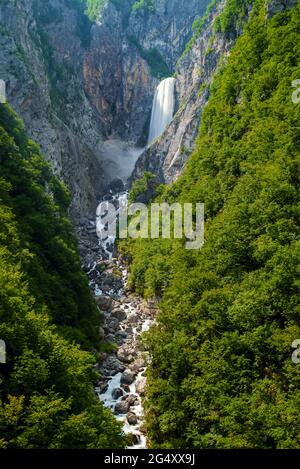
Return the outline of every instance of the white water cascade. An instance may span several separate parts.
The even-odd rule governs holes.
[[[152,142],[162,134],[167,126],[171,121],[173,117],[175,103],[174,94],[175,82],[175,78],[170,77],[161,81],[156,90],[153,102],[152,112],[149,132],[148,145]]]

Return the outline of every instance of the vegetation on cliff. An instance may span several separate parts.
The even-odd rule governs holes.
[[[6,364],[0,363],[0,448],[107,448],[122,447],[124,443],[120,428],[109,411],[100,404],[94,393],[93,384],[96,378],[94,369],[95,357],[92,352],[100,348],[99,335],[100,315],[91,296],[86,277],[81,268],[75,240],[68,217],[69,195],[65,188],[52,174],[37,145],[26,137],[22,123],[7,105],[0,104],[0,334],[0,339],[6,342]]]
[[[300,243],[299,239],[300,105],[293,103],[291,82],[300,78],[300,5],[267,18],[265,1],[257,0],[253,3],[250,19],[242,35],[237,41],[226,64],[216,77],[212,86],[210,99],[204,113],[196,148],[179,180],[165,190],[158,200],[170,202],[204,202],[206,209],[206,241],[202,251],[187,251],[180,240],[137,240],[129,242],[122,248],[131,258],[131,285],[142,295],[161,298],[159,321],[147,335],[146,342],[152,356],[152,362],[148,372],[147,413],[148,434],[153,447],[168,448],[299,448],[300,367],[292,362],[292,341],[300,338],[299,281]],[[230,2],[231,8],[226,10],[226,28],[233,29],[244,13],[233,9],[234,2]]]

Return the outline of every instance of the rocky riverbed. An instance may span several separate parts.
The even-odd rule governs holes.
[[[137,449],[146,448],[147,442],[143,424],[143,401],[146,383],[145,371],[150,357],[143,349],[140,338],[142,333],[148,330],[154,320],[156,312],[156,306],[154,302],[146,302],[131,292],[127,285],[128,274],[126,265],[118,254],[114,243],[100,242],[96,233],[96,221],[91,219],[83,219],[77,233],[79,241],[80,252],[83,260],[83,266],[90,279],[90,286],[94,293],[98,307],[103,317],[103,325],[98,333],[107,345],[108,353],[102,353],[101,362],[97,365],[97,369],[100,373],[100,378],[95,390],[106,407],[111,408],[118,420],[122,422],[124,432],[132,434],[132,448]],[[111,190],[105,199],[114,203],[119,199],[124,201],[124,193],[115,194]]]

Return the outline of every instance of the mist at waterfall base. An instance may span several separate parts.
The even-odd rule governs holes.
[[[110,181],[116,178],[122,179],[124,183],[127,181],[134,169],[135,164],[137,160],[143,151],[143,148],[134,147],[128,143],[116,138],[112,138],[107,140],[103,144],[103,164],[106,173],[109,177]]]
[[[136,147],[120,139],[112,137],[103,143],[103,156],[102,160],[105,171],[109,179],[108,182],[117,178],[122,179],[125,183],[132,173],[136,162],[144,150],[144,148]],[[161,81],[157,87],[153,100],[151,117],[148,140],[148,145],[161,135],[172,120],[174,112],[175,102],[174,96],[175,84],[175,79],[170,77]]]
[[[163,80],[157,87],[153,101],[152,111],[151,118],[148,141],[148,144],[150,144],[163,133],[166,128],[172,120],[174,112],[175,102],[174,96],[175,82],[175,78],[170,77]]]

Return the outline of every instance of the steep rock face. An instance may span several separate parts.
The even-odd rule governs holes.
[[[210,0],[193,0],[187,3],[180,0],[155,0],[151,2],[145,2],[146,6],[138,9],[133,8],[134,0],[125,0],[118,8],[112,0],[107,2],[99,19],[92,29],[92,40],[91,45],[85,57],[84,68],[85,89],[90,100],[104,120],[108,133],[116,133],[123,138],[133,142],[146,143],[154,91],[159,81],[162,77],[171,75],[187,41],[192,36],[192,24],[195,18],[202,15]]]
[[[177,179],[194,147],[195,140],[198,133],[202,113],[209,97],[209,86],[221,59],[226,57],[230,51],[233,41],[220,33],[213,34],[212,28],[214,19],[224,9],[225,1],[220,1],[207,20],[206,26],[201,34],[192,47],[180,60],[177,67],[176,82],[176,94],[178,109],[171,123],[162,136],[144,151],[137,163],[131,179],[140,178],[145,171],[149,171],[158,175],[161,182],[170,183]]]
[[[151,109],[153,89],[158,81],[152,76],[150,68],[146,61],[140,55],[138,49],[127,41],[124,26],[124,10],[117,10],[112,3],[108,3],[103,12],[100,22],[93,25],[91,46],[85,54],[83,71],[86,94],[103,121],[108,134],[116,134],[127,140],[131,140],[136,144],[145,131],[145,124],[148,119],[148,115]]]
[[[21,0],[17,2],[3,1],[0,5],[0,22],[1,26],[0,45],[1,49],[0,62],[1,77],[6,83],[8,101],[24,120],[28,134],[39,143],[46,158],[50,162],[55,173],[65,181],[72,194],[71,213],[74,219],[93,211],[98,197],[104,184],[105,175],[101,166],[99,158],[104,127],[97,113],[86,98],[83,87],[82,64],[89,38],[89,26],[87,18],[67,0]]]
[[[207,19],[204,29],[189,51],[179,60],[176,76],[176,85],[177,111],[171,123],[165,131],[163,135],[144,151],[137,162],[131,180],[140,178],[145,171],[150,171],[159,177],[160,182],[170,184],[178,178],[194,148],[195,141],[198,134],[203,110],[209,99],[209,88],[219,64],[225,61],[234,43],[234,35],[213,32],[213,24],[215,19],[224,9],[226,1],[220,0]],[[294,6],[298,0],[269,0],[266,4],[266,16],[270,17],[283,10]],[[243,31],[239,30],[235,32],[238,36]]]
[[[211,0],[191,0],[187,1],[177,0],[155,0],[153,3],[153,8],[148,8],[133,10],[129,18],[128,33],[137,38],[141,46],[146,49],[156,49],[164,59],[170,71],[174,70],[177,61],[184,49],[187,42],[190,38],[192,33],[192,25],[197,16],[201,17],[205,12],[207,6]]]
[[[28,134],[40,144],[44,155],[51,164],[55,173],[65,181],[72,194],[71,212],[74,222],[84,215],[93,213],[98,198],[108,179],[101,163],[104,139],[113,134],[136,143],[145,144],[147,137],[154,91],[161,77],[171,74],[186,42],[192,35],[192,24],[196,16],[201,16],[210,0],[191,0],[188,4],[179,0],[155,0],[138,9],[133,8],[134,0],[115,1],[107,0],[100,18],[92,25],[84,14],[84,3],[80,0],[22,0],[15,2],[5,0],[0,3],[1,45],[0,67],[1,77],[6,83],[8,101],[24,120]]]

